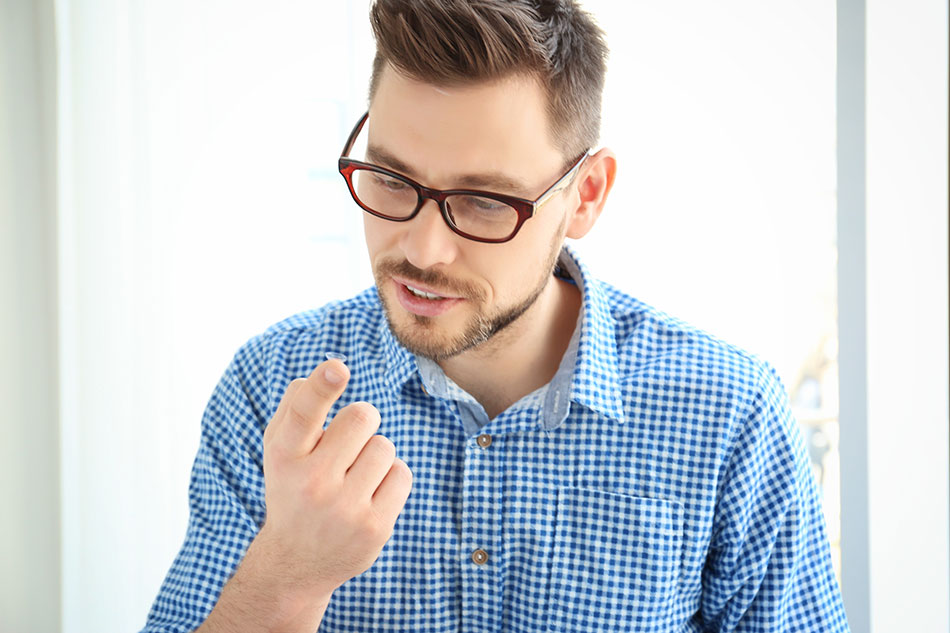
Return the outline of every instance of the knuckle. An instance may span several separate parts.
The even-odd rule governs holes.
[[[340,500],[342,481],[340,477],[324,463],[318,462],[307,463],[301,478],[302,491],[306,492],[311,500],[319,502],[319,505],[328,507],[337,505]]]
[[[379,536],[383,533],[386,527],[386,520],[380,517],[379,510],[372,504],[370,503],[360,509],[359,516],[359,520],[360,524],[359,528],[364,538],[371,541],[378,540]]]
[[[406,483],[411,484],[413,480],[413,473],[406,462],[398,458],[396,458],[393,465],[392,472],[394,476]]]
[[[321,450],[318,445],[318,450],[315,450],[308,461],[307,466],[310,478],[316,486],[328,487],[337,484],[337,473],[332,460],[332,456],[329,451]]]
[[[362,428],[375,430],[379,426],[381,419],[378,410],[371,404],[364,402],[356,402],[348,405],[341,410],[337,417],[343,417]]]
[[[299,399],[300,392],[306,383],[306,379],[298,378],[291,381],[287,387],[281,401],[285,401],[287,405],[291,405]]]
[[[272,464],[284,462],[289,460],[289,456],[286,447],[277,442],[271,442],[265,445],[264,458],[265,462],[269,462]]]
[[[287,416],[293,423],[306,425],[310,424],[313,412],[318,403],[317,397],[308,386],[306,379],[296,379],[287,390],[287,394],[290,398],[288,405]]]
[[[295,400],[296,401],[292,402],[288,411],[288,419],[295,425],[305,427],[309,427],[311,424],[311,418],[308,410],[302,404]]]
[[[320,508],[333,508],[338,499],[337,490],[322,479],[316,483],[311,482],[305,489],[306,495],[313,507]]]
[[[373,519],[368,538],[378,546],[384,545],[389,539],[392,533],[392,525],[394,522],[390,517],[380,518],[377,512],[373,511]]]
[[[285,384],[283,392],[280,394],[279,405],[286,401],[292,396],[295,389],[295,384],[298,380],[293,378],[291,381]]]
[[[373,435],[367,444],[379,457],[391,462],[395,459],[396,452],[396,448],[393,442],[386,437],[381,435]]]
[[[342,512],[340,508],[340,492],[338,487],[325,481],[315,484],[312,479],[308,479],[301,489],[301,497],[309,502],[308,510],[312,512],[316,512],[326,517],[331,517],[339,515]]]
[[[277,408],[265,427],[263,435],[263,439],[265,446],[274,442],[275,435],[279,435],[280,418],[285,416],[288,409],[294,404],[296,395],[299,391],[302,384],[306,382],[305,379],[298,378],[289,383],[282,396]]]
[[[366,513],[365,509],[360,503],[341,503],[335,508],[336,512],[336,518],[339,524],[347,526],[348,530],[353,536],[358,537],[365,534],[369,527],[369,523],[366,519]]]
[[[390,515],[391,513],[379,507],[374,506],[372,509],[372,520],[368,522],[372,531],[372,536],[375,540],[386,541],[390,536],[396,517]]]

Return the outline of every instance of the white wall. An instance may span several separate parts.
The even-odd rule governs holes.
[[[29,0],[1,0],[0,5],[0,404],[0,546],[0,631],[29,633],[58,630],[60,615],[59,569],[60,565],[58,393],[56,374],[56,277],[55,114],[55,68],[51,2],[33,2]]]
[[[60,54],[61,261],[62,344],[63,632],[137,631],[184,536],[187,518],[187,484],[205,402],[235,350],[247,339],[279,319],[368,285],[368,274],[362,279],[360,216],[344,206],[346,191],[334,165],[346,133],[362,110],[371,47],[352,51],[368,29],[360,3],[106,0],[62,0],[56,4]]]
[[[644,300],[770,360],[790,389],[804,360],[818,342],[816,332],[834,330],[835,151],[835,16],[833,3],[817,0],[776,3],[757,0],[620,2],[587,0],[586,4],[604,25],[611,51],[605,100],[602,142],[618,152],[618,177],[610,202],[594,230],[577,245],[600,274]]]
[[[867,0],[867,368],[870,601],[872,632],[950,631],[950,547],[948,471],[948,380],[948,254],[947,143],[948,3],[935,0],[910,0],[897,3],[881,0]]]

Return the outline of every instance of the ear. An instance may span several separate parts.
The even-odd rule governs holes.
[[[593,226],[602,211],[609,193],[612,188],[616,173],[616,155],[606,147],[587,158],[577,177],[576,189],[578,197],[578,203],[567,223],[566,236],[573,239],[578,239],[586,235]]]

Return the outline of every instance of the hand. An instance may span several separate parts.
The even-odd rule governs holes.
[[[308,378],[292,381],[264,434],[264,461],[266,521],[256,541],[278,559],[284,581],[319,599],[325,599],[344,582],[370,568],[393,532],[394,524],[410,493],[413,475],[404,461],[396,457],[393,442],[377,434],[381,418],[376,408],[365,402],[352,403],[340,410],[324,433],[323,425],[331,405],[340,397],[350,376],[347,368],[340,360],[330,360],[317,367]]]

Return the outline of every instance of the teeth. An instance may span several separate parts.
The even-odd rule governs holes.
[[[405,287],[413,294],[419,297],[434,300],[444,299],[444,297],[428,293],[425,292],[408,285]]]

